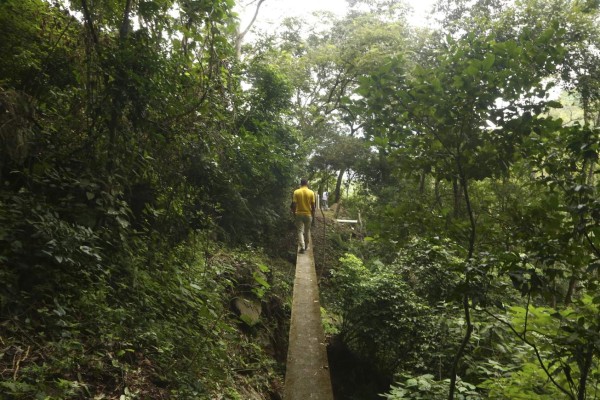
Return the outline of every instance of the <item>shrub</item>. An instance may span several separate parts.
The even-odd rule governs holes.
[[[401,368],[423,368],[427,365],[435,352],[437,319],[432,308],[422,303],[401,276],[388,266],[376,261],[367,266],[353,254],[347,254],[341,261],[341,267],[332,271],[334,307],[342,317],[340,336],[349,348],[361,356],[373,359],[381,367],[382,372],[390,374]]]

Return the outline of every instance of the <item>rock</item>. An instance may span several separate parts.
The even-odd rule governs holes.
[[[234,307],[238,314],[240,319],[249,326],[251,327],[255,325],[260,321],[261,311],[261,304],[258,302],[240,297],[239,297],[234,300]]]

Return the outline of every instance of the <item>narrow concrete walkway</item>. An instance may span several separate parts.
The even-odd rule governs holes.
[[[307,253],[297,255],[297,259],[293,295],[293,299],[284,393],[284,400],[306,400],[310,399],[323,400],[333,400],[333,395],[329,371],[326,348],[320,314],[320,307],[318,286],[311,243]]]

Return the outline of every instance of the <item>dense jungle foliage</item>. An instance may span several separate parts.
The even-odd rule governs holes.
[[[330,190],[334,213],[366,220],[365,232],[334,228],[324,220],[315,249],[334,386],[337,399],[600,399],[600,211],[598,165],[600,146],[600,3],[596,0],[440,0],[431,27],[412,27],[405,2],[384,0],[349,0],[345,17],[322,13],[315,20],[285,19],[273,34],[257,30],[251,40],[239,24],[234,0],[0,0],[0,394],[6,399],[279,399],[282,393],[295,243],[288,210],[290,192],[304,175],[318,193]]]

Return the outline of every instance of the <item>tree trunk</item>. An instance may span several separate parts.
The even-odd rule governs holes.
[[[255,12],[252,19],[244,31],[238,33],[235,39],[235,44],[236,56],[238,60],[241,58],[241,49],[245,35],[247,34],[255,22],[256,21],[261,5],[267,0],[259,0],[256,6]]]
[[[474,328],[471,319],[469,299],[469,287],[470,283],[469,272],[465,270],[465,287],[462,301],[466,325],[467,325],[465,334],[453,361],[450,379],[450,388],[448,396],[448,400],[453,400],[454,397],[458,367],[466,347],[470,340]],[[466,264],[473,258],[476,235],[476,225],[474,216],[470,201],[467,179],[462,168],[460,160],[457,160],[460,181],[460,185],[462,186],[466,209],[469,219],[470,225],[468,254],[465,262]]]
[[[459,183],[457,178],[455,177],[454,176],[452,180],[453,190],[454,208],[453,213],[455,218],[458,218],[460,215],[460,205],[461,201],[460,196],[461,198]]]
[[[378,169],[380,173],[380,184],[385,184],[389,182],[390,178],[390,169],[385,150],[381,149],[380,148],[378,152],[379,158],[379,162]]]
[[[582,361],[584,362],[579,365],[580,369],[581,376],[579,380],[578,396],[578,400],[584,400],[586,397],[586,388],[589,372],[591,368],[593,360],[594,348],[595,347],[593,343],[589,343],[586,349],[587,351],[585,355],[585,359]]]
[[[117,147],[117,137],[121,124],[121,120],[123,115],[123,111],[126,100],[126,96],[124,91],[127,86],[127,72],[124,67],[120,58],[116,67],[116,75],[110,89],[112,97],[111,106],[111,117],[108,126],[108,132],[109,134],[107,148],[107,170],[110,174],[114,171],[116,158]],[[123,50],[126,44],[126,40],[129,33],[130,21],[130,16],[132,4],[132,0],[127,0],[125,6],[123,17],[119,31],[119,49]]]
[[[564,305],[567,306],[571,304],[572,302],[572,297],[573,295],[578,282],[578,280],[574,274],[569,280],[567,292],[564,299]]]
[[[419,182],[419,194],[422,195],[424,194],[425,188],[426,175],[425,171],[422,171],[420,175]]]
[[[336,186],[334,194],[334,203],[339,203],[341,199],[341,188],[343,177],[345,171],[343,168],[341,171],[340,169],[337,179]]]

